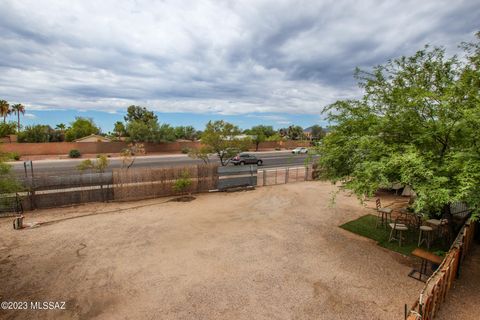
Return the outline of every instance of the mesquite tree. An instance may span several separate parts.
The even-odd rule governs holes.
[[[364,93],[362,99],[338,101],[325,109],[331,124],[331,132],[324,139],[318,151],[320,155],[318,164],[321,177],[335,181],[341,181],[360,197],[371,196],[378,188],[387,187],[393,183],[400,183],[411,186],[416,193],[415,210],[429,215],[447,213],[450,204],[456,201],[464,201],[477,212],[480,205],[480,75],[479,43],[463,44],[465,57],[446,57],[444,49],[426,47],[410,57],[403,57],[392,60],[369,71],[356,70],[356,76]]]

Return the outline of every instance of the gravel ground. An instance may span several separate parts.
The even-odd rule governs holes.
[[[466,258],[461,271],[461,277],[454,282],[446,301],[440,310],[440,311],[435,319],[442,320],[458,319],[467,320],[476,320],[480,318],[480,294],[479,290],[480,286],[480,247],[476,244],[472,249],[471,255]]]
[[[347,232],[337,226],[373,211],[362,206],[355,197],[344,193],[338,194],[335,206],[331,207],[331,194],[336,188],[330,184],[318,182],[303,182],[259,188],[253,191],[199,195],[196,200],[187,203],[169,202],[163,199],[124,203],[94,204],[40,211],[26,215],[26,223],[51,221],[38,227],[15,231],[11,227],[11,218],[0,220],[0,301],[66,301],[66,310],[18,311],[0,311],[1,319],[298,319],[402,319],[404,303],[414,302],[423,284],[407,276],[411,268],[409,259],[375,245],[372,241]]]

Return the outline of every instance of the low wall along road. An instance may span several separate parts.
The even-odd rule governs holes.
[[[64,155],[68,154],[70,150],[75,149],[79,150],[81,154],[100,154],[119,153],[129,145],[125,142],[51,142],[49,143],[3,143],[0,147],[3,152],[15,152],[22,156],[35,155]],[[144,143],[146,153],[180,153],[185,148],[198,148],[202,145],[199,141],[194,142],[177,141],[179,142],[161,143]],[[288,149],[292,149],[296,147],[309,145],[309,141],[280,141],[278,142],[264,142],[259,145],[259,149],[265,150],[279,148]],[[253,144],[250,150],[256,150]]]

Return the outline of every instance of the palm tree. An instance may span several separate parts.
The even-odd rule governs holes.
[[[20,132],[20,114],[25,114],[25,107],[21,104],[14,104],[11,109],[13,113],[17,115],[17,117],[18,123],[17,121],[18,127],[18,132]]]
[[[61,124],[57,124],[55,129],[61,131],[63,133],[66,128],[66,125],[63,123],[59,123]]]
[[[1,115],[4,119],[4,123],[6,123],[6,117],[11,113],[10,106],[8,102],[4,100],[0,100],[0,117]]]

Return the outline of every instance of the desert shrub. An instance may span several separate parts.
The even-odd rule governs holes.
[[[191,180],[189,175],[188,172],[183,172],[180,178],[176,180],[173,186],[173,191],[177,193],[184,194],[192,184],[192,180]]]
[[[71,158],[77,158],[81,157],[81,155],[80,151],[76,149],[72,149],[71,151],[70,149],[69,156]]]
[[[181,153],[184,154],[188,154],[190,152],[190,148],[186,147],[184,147],[181,149]]]
[[[0,123],[0,137],[5,137],[9,135],[17,133],[16,132],[17,125],[15,122],[11,122],[5,123],[1,122],[3,123]]]
[[[8,158],[12,160],[19,161],[20,159],[20,155],[16,152],[12,152],[8,154]]]

